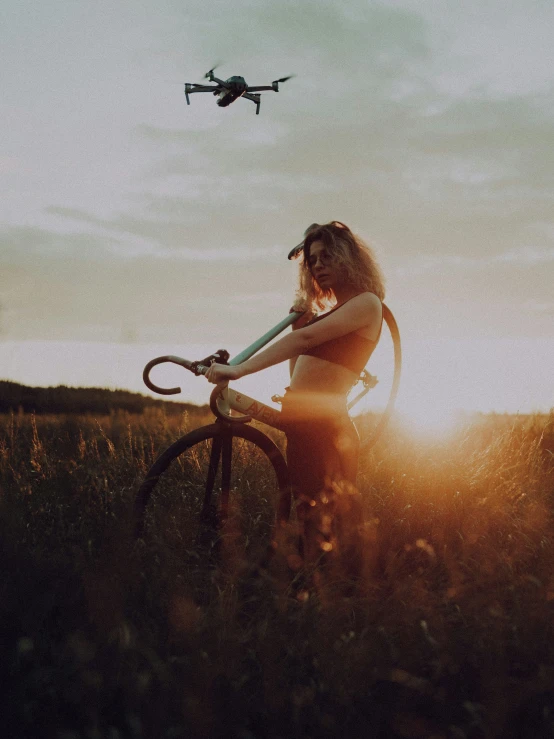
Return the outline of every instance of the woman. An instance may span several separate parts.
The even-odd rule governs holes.
[[[361,522],[361,503],[355,487],[358,462],[359,436],[347,412],[347,395],[360,376],[380,337],[382,322],[382,301],[384,297],[384,279],[371,250],[341,222],[334,221],[325,225],[312,224],[304,239],[300,266],[298,299],[291,310],[306,310],[293,325],[293,332],[237,366],[212,365],[205,376],[212,384],[231,381],[290,359],[291,383],[283,400],[282,425],[287,437],[287,459],[299,519],[303,522],[305,555],[310,560],[335,546],[333,535],[340,541],[350,538],[350,545],[359,538],[356,533]],[[334,306],[323,315],[315,316],[314,309]]]

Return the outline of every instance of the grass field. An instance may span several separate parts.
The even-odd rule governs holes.
[[[363,582],[351,596],[339,595],[332,578],[322,579],[317,589],[298,589],[302,574],[294,555],[294,520],[266,570],[257,566],[273,536],[274,496],[271,473],[246,450],[236,450],[240,479],[232,495],[231,519],[218,538],[197,536],[198,501],[190,484],[192,467],[177,466],[155,502],[144,540],[137,543],[130,534],[132,504],[138,487],[154,458],[181,434],[211,419],[194,412],[172,417],[155,408],[136,416],[117,411],[108,416],[32,416],[24,413],[0,416],[1,556],[0,611],[3,651],[0,667],[3,736],[116,738],[121,737],[372,737],[443,738],[504,737],[554,737],[554,416],[482,416],[442,438],[418,439],[397,425],[363,458],[358,481],[365,505]]]

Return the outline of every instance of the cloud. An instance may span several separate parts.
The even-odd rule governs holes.
[[[544,301],[528,300],[523,305],[524,309],[532,313],[541,314],[554,315],[554,301]]]
[[[222,133],[218,148],[225,156],[215,155],[214,143],[208,138],[184,135],[188,151],[165,155],[161,150],[159,162],[150,172],[152,185],[157,180],[180,182],[184,196],[203,200],[209,204],[234,194],[235,198],[250,193],[253,199],[244,201],[242,207],[259,210],[259,204],[275,202],[286,208],[290,203],[287,193],[297,192],[307,198],[314,194],[334,192],[340,201],[350,196],[350,191],[379,190],[387,198],[407,194],[422,201],[422,208],[454,200],[495,217],[505,204],[522,209],[532,202],[535,207],[551,208],[554,197],[554,150],[552,146],[552,114],[541,105],[544,95],[515,96],[507,100],[492,100],[483,94],[479,99],[457,101],[426,88],[405,96],[395,97],[389,88],[361,97],[339,85],[333,99],[325,103],[337,111],[322,122],[317,113],[322,99],[328,94],[325,87],[314,102],[314,110],[291,114],[290,125],[281,127],[274,137],[275,144],[264,146],[263,156],[253,158],[241,124],[230,118]],[[401,75],[394,83],[410,85]]]
[[[0,249],[5,263],[25,263],[39,255],[46,258],[56,258],[67,255],[68,253],[94,255],[107,257],[110,252],[105,239],[98,235],[80,230],[70,233],[62,233],[44,228],[29,226],[8,226],[0,231]]]
[[[141,123],[135,127],[135,135],[162,145],[186,144],[187,148],[198,152],[205,141],[207,131],[214,131],[210,136],[210,141],[213,148],[215,142],[213,137],[222,134],[217,129],[224,129],[225,122],[214,117],[205,116],[199,117],[198,111],[188,111],[181,127],[177,128],[170,128]],[[249,148],[253,146],[261,146],[265,147],[275,145],[279,142],[280,137],[286,132],[287,127],[283,122],[279,123],[264,118],[256,120],[256,127],[250,130],[240,129],[235,132],[234,138],[235,144],[240,144],[244,148]],[[191,121],[195,121],[194,125]]]
[[[541,248],[529,246],[513,249],[495,257],[489,259],[489,263],[506,263],[516,265],[539,265],[554,262],[554,248]]]
[[[132,326],[138,341],[172,340],[203,341],[213,334],[215,343],[233,336],[235,341],[244,342],[261,334],[286,314],[294,291],[295,266],[286,260],[285,255],[273,256],[260,266],[251,255],[240,260],[222,258],[221,253],[212,253],[212,260],[181,258],[180,254],[163,257],[140,255],[130,258],[114,255],[102,258],[87,250],[70,250],[53,254],[40,250],[32,252],[1,250],[4,257],[0,277],[0,298],[5,310],[5,327],[10,338],[47,339],[119,340],[123,327]],[[249,316],[247,321],[237,321],[237,315]],[[275,284],[283,289],[282,297],[274,288]]]
[[[267,292],[245,293],[235,294],[230,297],[228,302],[227,309],[237,313],[243,314],[249,310],[255,310],[272,308],[284,311],[287,304],[287,300],[292,303],[291,296],[284,292],[272,291]]]
[[[309,221],[341,217],[386,242],[401,220],[389,214],[398,209],[405,232],[419,234],[422,219],[435,234],[458,225],[452,222],[475,217],[506,219],[506,211],[520,210],[522,225],[529,216],[546,219],[553,197],[554,149],[551,145],[552,113],[545,94],[494,95],[485,87],[473,86],[466,97],[453,93],[436,80],[446,53],[442,38],[456,38],[457,23],[466,34],[465,13],[435,5],[432,9],[399,2],[370,5],[360,0],[345,6],[327,1],[287,7],[253,1],[235,7],[217,6],[217,23],[195,2],[184,10],[174,6],[153,31],[159,39],[143,58],[158,58],[192,81],[220,55],[228,60],[218,71],[223,76],[239,72],[252,82],[294,71],[299,74],[277,94],[267,93],[267,109],[258,117],[247,114],[240,101],[231,109],[218,109],[209,96],[195,107],[180,106],[181,127],[167,124],[161,115],[133,124],[133,143],[142,152],[143,169],[133,188],[114,200],[112,212],[99,218],[92,207],[70,207],[63,200],[45,211],[107,236],[111,249],[132,254],[182,254],[183,258],[213,260],[213,250],[222,250],[223,257],[250,258],[249,247],[260,257],[278,241],[296,241]],[[470,63],[461,51],[447,57],[454,64]],[[182,101],[182,92],[176,87],[171,97]],[[487,27],[494,28],[493,17],[487,12]],[[270,71],[281,64],[299,67]],[[498,239],[505,225],[498,223]]]
[[[263,2],[241,3],[240,8],[214,3],[215,22],[210,19],[209,5],[176,9],[157,44],[158,54],[181,48],[186,38],[190,71],[205,72],[212,59],[227,59],[217,70],[218,75],[243,74],[247,80],[255,79],[255,84],[264,84],[265,77],[271,80],[289,73],[326,69],[326,74],[345,79],[352,74],[362,75],[368,59],[381,58],[383,64],[393,65],[396,58],[407,55],[419,57],[426,52],[424,40],[425,28],[420,15],[412,11],[380,5],[370,5],[360,0],[343,5],[327,0],[307,0],[300,4],[283,5]],[[274,68],[278,59],[296,68]],[[170,54],[182,64],[183,55]]]
[[[111,220],[99,218],[83,212],[81,221],[113,233],[108,237],[98,234],[79,232],[61,233],[56,231],[31,227],[11,227],[0,233],[0,248],[4,255],[4,263],[25,263],[39,255],[44,258],[70,257],[112,261],[117,260],[126,261],[146,257],[168,262],[274,262],[285,255],[284,247],[278,244],[263,246],[252,244],[229,243],[213,248],[199,246],[198,248],[186,246],[192,240],[184,238],[182,225],[173,225],[123,217]],[[79,220],[80,212],[69,209],[51,208],[51,213]],[[171,247],[162,243],[164,237],[168,238],[168,242],[179,245]],[[179,235],[179,240],[170,241],[169,237]]]
[[[452,272],[482,270],[501,265],[517,268],[526,267],[532,267],[554,263],[554,248],[543,248],[528,246],[523,246],[506,251],[502,253],[490,256],[473,257],[446,254],[438,255],[422,255],[404,265],[395,268],[395,274],[402,277],[420,275],[430,272]]]

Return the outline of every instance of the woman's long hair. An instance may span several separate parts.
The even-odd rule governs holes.
[[[310,308],[324,309],[332,304],[333,290],[320,287],[314,277],[309,265],[310,247],[313,242],[321,240],[347,282],[360,292],[372,292],[382,300],[385,296],[384,277],[371,248],[345,225],[337,220],[330,223],[311,227],[304,240],[302,261],[300,265],[298,298]]]

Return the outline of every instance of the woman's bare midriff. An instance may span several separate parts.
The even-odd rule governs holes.
[[[287,416],[289,420],[297,416],[297,421],[305,418],[325,420],[331,418],[338,419],[342,417],[347,418],[347,394],[358,379],[355,373],[341,366],[323,359],[307,355],[300,355],[297,359],[290,385],[290,389],[293,394],[289,399],[287,410]]]
[[[353,372],[342,366],[324,359],[307,355],[300,355],[296,361],[290,384],[291,391],[322,394],[344,404],[348,393],[359,377]]]

